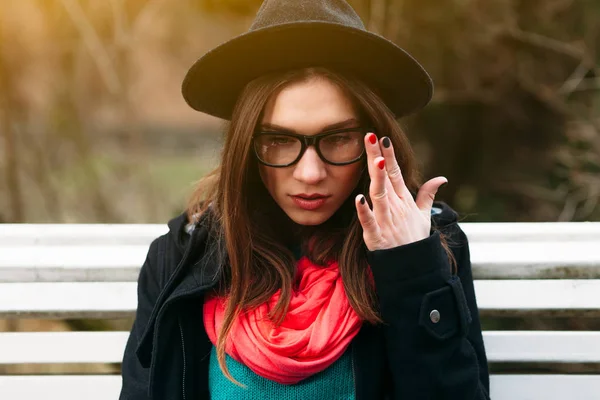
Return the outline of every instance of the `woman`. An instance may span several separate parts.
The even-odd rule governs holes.
[[[185,214],[169,222],[169,233],[153,241],[138,279],[138,310],[123,358],[121,399],[248,399],[252,398],[319,399],[488,399],[489,379],[472,279],[467,238],[457,225],[457,213],[433,197],[446,179],[439,176],[420,185],[413,151],[395,119],[423,107],[432,96],[431,78],[416,61],[394,44],[365,30],[358,16],[344,0],[282,1],[266,0],[249,32],[217,47],[194,63],[183,84],[183,96],[194,109],[229,120],[220,166],[200,183]]]

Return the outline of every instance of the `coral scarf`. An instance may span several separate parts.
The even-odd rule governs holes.
[[[294,384],[312,375],[325,369],[342,355],[360,328],[361,320],[349,304],[336,261],[326,266],[315,266],[304,256],[298,261],[295,291],[293,291],[288,311],[282,324],[277,326],[269,320],[268,313],[275,305],[280,295],[280,291],[276,292],[270,300],[256,308],[242,313],[234,323],[226,342],[226,353],[237,361],[243,363],[258,375],[283,384]],[[204,304],[204,325],[211,342],[215,344],[223,321],[226,299],[217,297],[208,297]]]

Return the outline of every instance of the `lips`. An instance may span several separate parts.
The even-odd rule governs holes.
[[[296,205],[302,209],[311,211],[320,208],[326,201],[330,196],[325,195],[316,193],[314,194],[307,194],[301,193],[303,194],[293,195],[291,196]]]
[[[292,195],[292,197],[297,197],[303,199],[311,200],[314,199],[330,197],[328,196],[323,194],[317,193],[310,194],[300,193],[302,194]]]

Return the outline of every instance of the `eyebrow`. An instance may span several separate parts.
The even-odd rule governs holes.
[[[346,120],[328,125],[322,128],[318,133],[323,133],[334,130],[339,129],[345,128],[356,127],[359,125],[359,121],[355,118],[351,118]],[[268,123],[260,123],[260,129],[265,129],[272,130],[284,133],[298,134],[298,132],[291,128],[287,128],[276,124]]]

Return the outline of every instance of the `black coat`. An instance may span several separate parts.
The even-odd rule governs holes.
[[[433,232],[428,239],[391,249],[368,252],[368,259],[374,278],[384,324],[376,326],[365,323],[351,344],[357,400],[388,399],[406,400],[425,399],[489,400],[489,375],[474,291],[467,238],[458,226],[456,213],[442,202],[435,202],[439,214],[433,216],[433,222],[447,237],[458,264],[458,274],[452,274],[448,259],[441,244],[438,230]],[[125,350],[122,366],[123,383],[120,400],[162,399],[177,400],[208,400],[208,362],[211,345],[203,326],[202,310],[203,294],[216,283],[218,273],[214,257],[205,256],[205,246],[209,237],[207,229],[200,223],[190,237],[185,230],[186,219],[184,215],[169,221],[170,232],[153,241],[138,279],[138,306],[135,320]],[[430,314],[437,309],[440,317],[436,324]]]

